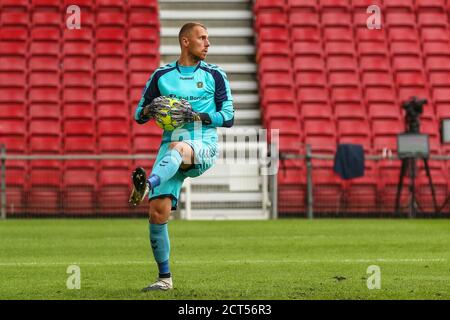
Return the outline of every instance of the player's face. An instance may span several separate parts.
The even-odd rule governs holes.
[[[210,44],[207,31],[203,27],[197,26],[192,29],[189,39],[188,44],[188,52],[196,61],[203,60],[206,58]]]

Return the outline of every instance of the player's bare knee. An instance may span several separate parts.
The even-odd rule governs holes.
[[[175,150],[179,152],[183,160],[183,164],[188,167],[193,163],[193,153],[192,149],[187,143],[183,142],[171,142],[169,146],[170,149]]]
[[[169,145],[169,149],[176,150],[182,154],[183,148],[183,144],[180,142],[171,142]]]
[[[167,222],[170,216],[171,206],[171,199],[169,198],[164,198],[160,199],[155,199],[151,201],[150,200],[149,211],[149,218],[151,223],[154,224],[162,224]]]
[[[151,212],[150,213],[150,223],[153,224],[163,224],[167,222],[168,220],[168,218],[166,214],[155,211]]]

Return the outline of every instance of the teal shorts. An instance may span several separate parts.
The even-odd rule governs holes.
[[[170,197],[172,201],[172,210],[176,210],[183,182],[186,177],[198,177],[214,165],[216,159],[218,154],[218,147],[216,143],[198,140],[184,140],[184,142],[190,145],[194,152],[195,160],[193,165],[189,168],[184,170],[180,168],[174,176],[149,192],[149,200],[166,197]],[[153,167],[155,168],[167,152],[169,149],[170,142],[163,142],[160,146],[156,160]]]

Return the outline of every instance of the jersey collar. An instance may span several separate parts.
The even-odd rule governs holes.
[[[193,72],[194,73],[198,70],[202,63],[202,61],[199,61],[197,65],[196,66],[196,67]],[[179,66],[178,60],[176,60],[175,63],[176,68],[179,73],[181,73]]]

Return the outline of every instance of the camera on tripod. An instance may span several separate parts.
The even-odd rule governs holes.
[[[406,113],[406,118],[407,132],[416,133],[420,133],[420,122],[419,118],[423,111],[423,106],[429,102],[425,99],[420,99],[415,96],[409,99],[411,100],[405,101],[402,105],[403,109],[405,109]]]
[[[420,133],[420,116],[423,112],[423,106],[427,103],[427,99],[420,99],[415,96],[402,103],[403,108],[406,112],[405,123],[406,131],[403,133],[398,135],[397,148],[398,146],[398,155],[400,159],[411,158],[421,158],[425,159],[429,157],[429,135]]]
[[[409,170],[410,186],[409,217],[415,217],[418,205],[416,200],[415,189],[415,182],[417,165],[416,164],[416,159],[422,159],[424,163],[425,168],[432,194],[435,211],[438,212],[434,187],[432,181],[428,160],[430,152],[429,135],[420,133],[420,116],[423,112],[423,106],[427,103],[427,99],[420,99],[414,96],[401,105],[406,112],[406,132],[397,135],[397,142],[398,156],[402,162],[396,199],[396,212],[400,213],[400,197],[403,186],[403,179]]]

